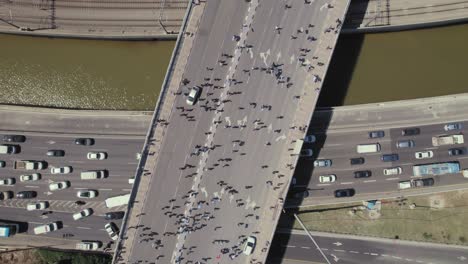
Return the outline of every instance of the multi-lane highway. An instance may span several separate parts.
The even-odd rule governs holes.
[[[145,260],[160,263],[236,263],[261,262],[265,259],[297,157],[286,152],[292,146],[289,139],[303,137],[340,29],[348,1],[314,1],[296,2],[254,1],[207,1],[193,10],[204,8],[187,63],[183,68],[174,71],[184,71],[182,83],[177,83],[174,105],[164,109],[170,115],[157,117],[168,126],[161,141],[161,148],[148,157],[142,179],[146,183],[139,188],[139,195],[143,193],[147,196],[137,198],[138,210],[131,209],[128,229],[123,234],[122,254],[118,252],[117,263],[132,263]],[[193,86],[200,86],[203,92],[196,106],[187,106],[185,93]],[[256,248],[251,256],[242,255],[243,246],[248,236],[256,237]],[[152,177],[148,185],[145,177]]]
[[[466,248],[428,243],[422,243],[394,240],[341,235],[332,235],[314,232],[313,236],[319,246],[328,259],[332,263],[354,264],[371,263],[395,264],[406,263],[415,263],[428,264],[432,263],[459,264],[466,263],[468,256]],[[269,264],[327,263],[308,236],[301,232],[295,232],[295,234],[277,234],[273,242],[268,260]]]

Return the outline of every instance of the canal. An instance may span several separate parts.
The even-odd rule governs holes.
[[[0,35],[0,103],[66,108],[133,110],[153,110],[156,102],[175,41],[148,42],[80,40],[24,37],[5,35]],[[381,34],[349,35],[341,35],[326,78],[319,102],[319,106],[337,106],[416,98],[468,92],[468,37],[468,24],[430,29]]]

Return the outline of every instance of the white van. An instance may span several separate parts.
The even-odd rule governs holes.
[[[107,173],[103,170],[100,170],[96,171],[89,171],[81,172],[81,174],[80,175],[82,180],[86,180],[99,179],[105,178],[106,174]]]
[[[357,153],[371,153],[380,152],[381,148],[381,147],[379,143],[373,143],[371,144],[363,144],[357,145]]]
[[[48,233],[53,231],[58,230],[58,222],[53,222],[44,225],[38,226],[34,228],[34,234],[41,234]]]

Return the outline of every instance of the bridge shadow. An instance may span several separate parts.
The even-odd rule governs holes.
[[[344,24],[344,28],[349,29],[354,29],[359,28],[359,27],[364,21],[368,7],[369,3],[369,0],[352,0],[345,18]],[[387,3],[388,5],[388,0],[383,1],[385,2],[385,7]]]
[[[360,53],[364,37],[364,35],[358,34],[340,35],[338,42],[333,55],[331,61],[317,104],[318,109],[314,113],[306,135],[316,135],[316,143],[304,143],[302,149],[313,149],[313,156],[309,158],[300,158],[297,164],[293,177],[294,178],[289,191],[286,202],[287,205],[299,205],[303,198],[299,199],[295,197],[296,194],[307,191],[313,196],[313,192],[322,189],[318,186],[315,188],[310,188],[318,183],[318,179],[316,175],[312,177],[314,160],[319,156],[327,137],[327,131],[333,116],[333,106],[341,106],[344,104],[356,63]],[[266,263],[282,263],[287,247],[285,247],[292,235],[283,233],[281,234],[275,234],[269,254]],[[281,215],[277,228],[284,230],[289,230],[293,229],[295,220],[293,214],[305,213],[310,211],[302,211],[299,213],[298,209],[289,209]],[[334,195],[331,191],[329,195]]]

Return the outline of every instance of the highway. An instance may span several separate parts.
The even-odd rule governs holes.
[[[411,242],[394,240],[362,237],[313,233],[314,238],[331,263],[355,264],[368,263],[398,264],[403,263],[418,263],[427,264],[434,263],[457,264],[466,263],[468,256],[466,249],[462,247],[448,246],[436,244]],[[307,235],[297,232],[293,235],[285,234],[277,234],[273,242],[268,260],[268,263],[275,264],[317,263],[326,263],[325,258],[321,255]]]
[[[318,1],[307,3],[260,2],[209,1],[193,10],[204,8],[183,75],[182,82],[172,94],[177,94],[169,115],[159,118],[167,121],[167,130],[155,157],[149,155],[142,178],[145,182],[138,192],[146,195],[136,199],[138,210],[130,212],[129,230],[122,234],[124,254],[117,254],[117,263],[132,263],[145,260],[161,263],[232,263],[262,262],[265,258],[296,159],[288,153],[289,139],[303,137],[314,107],[323,77],[339,32],[348,1]],[[184,94],[195,84],[204,89],[196,107],[188,107]],[[257,246],[252,256],[241,255],[242,246],[248,236],[256,236]],[[154,236],[147,238],[149,232],[156,232]],[[219,239],[226,242],[214,246]]]

